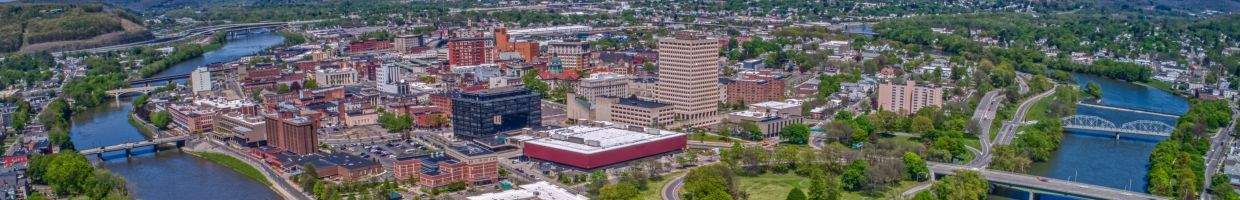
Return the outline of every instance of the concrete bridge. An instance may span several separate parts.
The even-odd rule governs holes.
[[[122,88],[110,90],[106,91],[107,95],[112,96],[115,98],[118,98],[123,95],[131,93],[149,93],[163,86],[143,86],[141,87],[136,87]]]
[[[151,146],[157,153],[159,150],[158,145],[172,143],[178,148],[184,147],[187,141],[193,138],[193,136],[171,136],[173,137],[168,137],[144,140],[142,141],[129,142],[89,149],[79,151],[80,154],[85,155],[93,155],[102,160],[104,160],[103,155],[105,153],[120,151],[125,151],[126,158],[135,155],[132,150],[136,148]]]
[[[1097,116],[1087,115],[1075,115],[1061,118],[1064,129],[1071,129],[1095,131],[1114,133],[1123,133],[1146,135],[1161,136],[1168,137],[1174,129],[1174,127],[1163,122],[1148,120],[1138,120],[1122,124],[1117,126],[1112,122]]]
[[[1173,118],[1179,118],[1180,116],[1175,114],[1171,114],[1142,110],[1135,109],[1110,106],[1095,104],[1080,102],[1076,105],[1081,106],[1091,107],[1095,108],[1112,110],[1128,112],[1135,113]]]
[[[1029,192],[1030,199],[1034,199],[1039,194],[1050,194],[1067,196],[1088,199],[1144,199],[1153,200],[1157,199],[1161,200],[1167,198],[1144,193],[1115,189],[1107,187],[1051,178],[993,170],[977,168],[960,165],[928,162],[928,166],[934,175],[953,175],[957,172],[966,170],[979,172],[984,177],[993,184],[1008,186],[1015,189]]]
[[[185,73],[183,74],[177,74],[165,76],[147,78],[128,81],[129,85],[138,85],[149,86],[153,83],[165,83],[176,80],[182,79],[189,78],[191,74],[189,73]],[[164,85],[162,84],[155,84],[158,85]]]

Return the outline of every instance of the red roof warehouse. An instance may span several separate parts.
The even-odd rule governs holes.
[[[547,131],[548,137],[525,141],[523,151],[526,156],[533,158],[555,162],[585,169],[591,169],[640,158],[678,150],[685,148],[687,139],[685,134],[676,132],[653,129],[641,132],[612,128],[581,126],[574,126]]]

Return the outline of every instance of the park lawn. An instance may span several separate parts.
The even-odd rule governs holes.
[[[804,191],[809,189],[810,181],[808,178],[789,173],[785,174],[775,173],[767,173],[762,175],[752,177],[738,176],[738,187],[743,191],[748,194],[750,200],[784,200],[789,192],[795,187],[800,188]],[[919,182],[911,181],[901,181],[900,183],[889,188],[880,194],[883,196],[871,196],[858,192],[854,192],[846,191],[841,195],[841,199],[894,199],[907,189],[916,186]]]
[[[252,166],[240,160],[224,154],[211,152],[195,152],[193,154],[212,162],[229,168],[241,174],[246,177],[264,184],[270,186],[271,184],[262,173]]]
[[[807,191],[810,185],[810,181],[808,178],[799,176],[795,174],[766,173],[758,176],[749,177],[743,176],[738,176],[737,180],[738,187],[743,191],[748,194],[751,200],[781,200],[786,199],[787,194],[792,188],[797,187]]]
[[[686,171],[682,170],[664,175],[662,180],[649,183],[649,188],[646,190],[640,191],[639,198],[645,200],[662,200],[661,194],[662,188],[669,182],[673,179],[679,176],[685,175]]]

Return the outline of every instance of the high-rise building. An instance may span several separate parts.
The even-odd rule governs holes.
[[[493,142],[497,133],[541,125],[541,100],[539,94],[520,86],[497,88],[477,91],[460,93],[452,99],[452,121],[454,133],[459,137],[467,139],[476,139],[481,142]]]
[[[513,50],[512,45],[509,40],[509,36],[506,28],[502,27],[494,28],[495,45],[497,50],[500,52],[508,52]]]
[[[936,106],[943,106],[942,88],[930,86],[918,86],[915,81],[909,80],[902,85],[899,84],[885,83],[880,84],[877,91],[878,95],[876,102],[879,109],[889,111],[905,114],[913,113],[925,107]]]
[[[309,117],[285,112],[280,112],[279,114],[266,116],[266,129],[268,146],[276,147],[299,155],[303,155],[315,153],[318,145],[316,130],[317,123]]]
[[[718,61],[719,47],[718,40],[708,38],[702,33],[685,31],[676,33],[674,37],[660,38],[658,46],[658,62],[659,66],[656,95],[658,101],[672,105],[679,119],[683,120],[680,124],[674,125],[681,127],[700,127],[714,124],[718,122],[719,80],[720,67]]]
[[[196,93],[206,91],[212,91],[213,87],[211,79],[211,74],[210,70],[206,67],[197,68],[191,72],[191,79],[192,91]]]
[[[447,54],[449,66],[467,66],[494,63],[498,56],[495,50],[495,41],[490,38],[462,38],[458,39],[452,39],[447,43],[448,55]]]

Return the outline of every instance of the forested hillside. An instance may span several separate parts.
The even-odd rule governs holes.
[[[29,52],[86,48],[110,44],[140,40],[150,38],[150,34],[137,17],[129,13],[97,4],[0,4],[0,25],[0,53],[7,53],[20,51]]]

